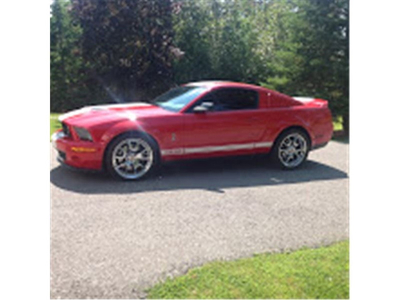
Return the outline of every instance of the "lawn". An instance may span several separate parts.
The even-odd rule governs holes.
[[[58,118],[59,114],[53,113],[51,113],[50,116],[50,137],[56,130],[61,129],[61,125],[58,121]]]
[[[343,130],[342,119],[342,118],[340,115],[338,118],[333,120],[333,123],[334,131],[339,131]]]
[[[295,298],[308,298],[349,299],[349,241],[344,241],[330,246],[313,249],[303,249],[289,253],[269,254],[256,255],[249,258],[226,262],[215,262],[190,270],[186,275],[172,279],[168,279],[165,283],[161,283],[148,290],[148,298],[209,298],[213,299],[230,298],[276,298],[280,299]]]

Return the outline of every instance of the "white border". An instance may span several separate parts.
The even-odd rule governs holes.
[[[365,1],[350,0],[350,115],[350,126],[351,130],[350,143],[350,299],[398,299],[400,293],[398,289],[400,261],[400,239],[399,178],[398,172],[400,166],[397,152],[385,151],[392,143],[399,144],[396,140],[399,134],[399,118],[400,47],[399,30],[400,26],[399,9],[396,1]],[[369,142],[373,140],[373,145]]]
[[[369,1],[351,0],[351,62],[351,98],[350,181],[351,282],[350,287],[351,299],[396,299],[399,295],[398,287],[399,253],[399,168],[398,151],[400,62],[399,31],[400,26],[399,9],[395,0]],[[49,5],[47,1],[7,1],[2,4],[3,14],[0,25],[2,36],[1,60],[2,90],[2,115],[0,119],[2,146],[0,152],[2,160],[2,192],[0,214],[2,241],[1,270],[3,282],[0,294],[2,299],[49,299],[50,200],[49,185],[49,102]]]
[[[2,283],[0,291],[0,299],[48,299],[50,287],[50,176],[49,168],[50,146],[49,125],[50,95],[49,91],[50,83],[50,1],[6,1],[2,3],[0,23],[1,39],[0,71],[1,77],[1,97],[2,105],[0,122],[1,142],[0,152],[2,177],[0,202],[1,242],[1,273]]]

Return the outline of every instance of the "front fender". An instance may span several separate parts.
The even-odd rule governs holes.
[[[115,137],[125,132],[132,131],[143,131],[136,121],[126,119],[128,120],[123,120],[115,124],[107,129],[103,134],[101,138],[101,143],[105,145],[106,145]]]

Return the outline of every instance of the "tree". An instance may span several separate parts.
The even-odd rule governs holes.
[[[270,88],[292,95],[307,93],[303,87],[299,80],[304,69],[305,59],[300,52],[303,45],[299,40],[299,36],[303,34],[302,28],[306,27],[306,22],[303,15],[299,14],[299,8],[298,3],[288,0],[274,1],[270,2],[268,7],[263,14],[263,20],[266,26],[261,31],[261,36],[263,48],[262,53],[266,66],[265,78],[262,84]]]
[[[71,7],[69,1],[65,0],[55,0],[51,6],[52,15],[50,21],[50,60],[51,84],[50,88],[51,100],[51,111],[63,112],[69,110],[85,105],[99,103],[104,96],[95,84],[89,79],[87,71],[89,67],[83,60],[81,56],[81,51],[79,43],[79,39],[81,35],[81,29],[78,24],[74,24],[70,11]]]
[[[185,53],[184,57],[175,64],[175,78],[180,82],[209,79],[244,81],[258,84],[258,77],[262,70],[262,65],[259,56],[256,52],[258,41],[258,29],[255,25],[255,19],[257,7],[257,1],[242,0],[238,1],[226,0],[227,1],[213,0],[198,1],[182,0],[181,5],[181,12],[174,16],[175,42]]]
[[[210,38],[211,30],[210,23],[212,20],[210,15],[207,11],[207,3],[199,1],[180,1],[179,8],[173,16],[174,30],[175,31],[174,42],[184,55],[178,60],[174,61],[174,81],[178,83],[183,83],[208,79],[213,79],[213,71],[211,63],[211,55],[209,50],[212,46],[212,42]]]
[[[349,96],[349,5],[348,0],[310,0],[305,2],[303,6],[305,17],[308,21],[308,27],[303,29],[305,33],[300,40],[304,46],[301,50],[302,55],[306,58],[306,62],[302,78],[302,82],[307,82],[309,88],[317,96],[331,100],[331,107],[335,115],[342,115],[344,128],[348,133],[348,124],[349,112],[348,108]]]
[[[51,4],[52,14],[50,21],[51,34],[50,37],[50,53],[51,89],[51,111],[61,111],[65,109],[70,98],[68,93],[70,82],[72,78],[71,69],[73,69],[74,63],[72,53],[74,47],[74,43],[77,33],[70,25],[70,19],[67,10],[68,2],[61,0],[56,0]]]
[[[172,2],[168,0],[72,0],[74,15],[82,28],[82,35],[81,40],[84,59],[91,64],[93,76],[113,95],[115,101],[131,101],[154,96],[172,85],[172,61],[177,49],[173,46],[172,9]]]
[[[275,3],[269,11],[270,17],[271,29],[275,34],[269,65],[270,73],[264,84],[289,94],[308,95],[330,100],[330,106],[334,116],[342,116],[345,132],[349,130],[349,13],[348,0],[288,0]],[[271,20],[275,20],[273,15],[278,21],[274,24]]]

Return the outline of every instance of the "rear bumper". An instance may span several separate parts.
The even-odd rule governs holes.
[[[327,123],[324,128],[319,128],[319,134],[315,136],[314,137],[312,145],[311,150],[315,150],[326,146],[332,138],[333,134],[333,126],[331,122]]]
[[[82,141],[76,141],[64,135],[63,131],[58,131],[53,134],[51,139],[53,147],[57,150],[58,154],[57,160],[64,165],[71,167],[75,169],[97,170],[101,170],[102,166],[103,148],[101,144],[92,142]]]
[[[317,145],[314,145],[311,150],[315,150],[325,147],[328,143],[329,142],[325,142]]]

